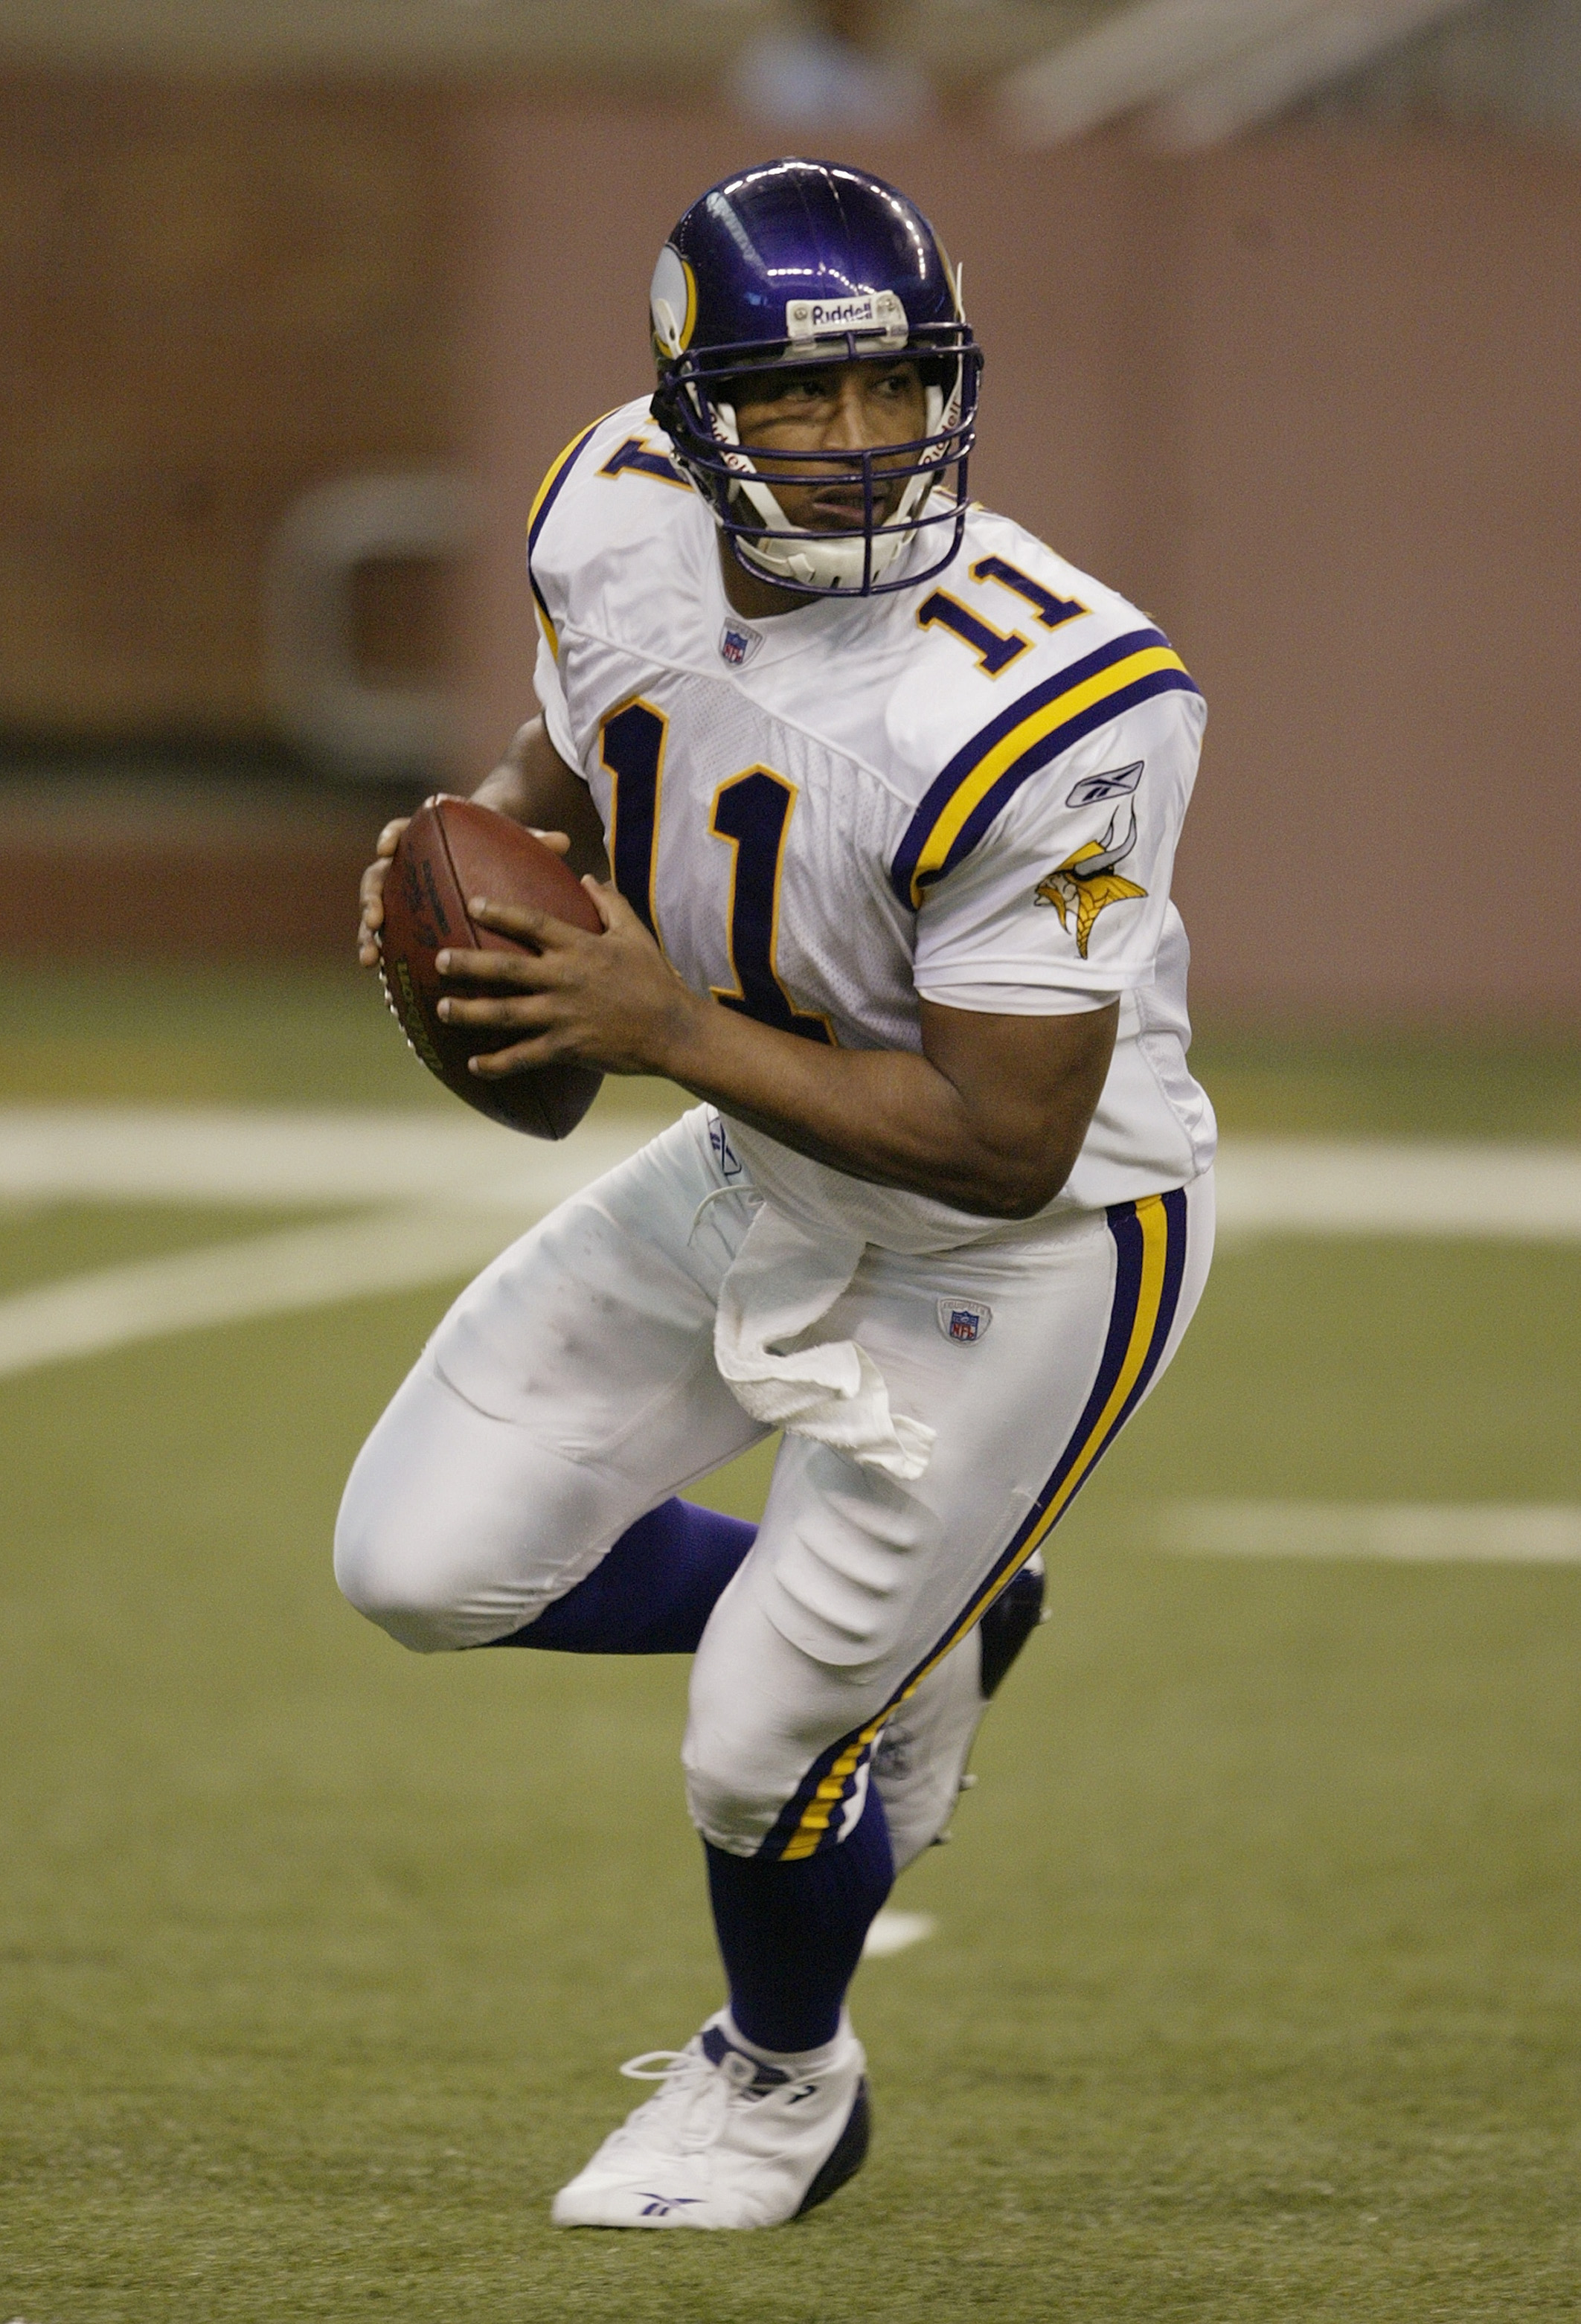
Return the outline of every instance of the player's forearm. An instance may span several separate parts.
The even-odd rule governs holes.
[[[1077,1155],[1106,1076],[1117,1023],[1117,1003],[1072,1014],[991,1016],[919,999],[923,1054],[827,1047],[763,1025],[685,984],[633,908],[613,886],[589,886],[604,927],[595,936],[532,908],[472,899],[473,918],[523,949],[440,952],[437,969],[460,989],[438,1003],[442,1022],[479,1034],[471,1070],[487,1080],[567,1059],[621,1074],[660,1074],[801,1152],[864,1180],[920,1192],[980,1215],[1030,1217],[1058,1194]]]
[[[568,861],[578,876],[589,873],[602,880],[608,877],[602,827],[585,783],[560,758],[548,736],[541,716],[521,727],[500,762],[471,795],[476,801],[536,830],[564,831],[572,841]]]
[[[920,1193],[982,1216],[1030,1217],[1057,1194],[1076,1158],[1091,1111],[1085,1090],[1072,1089],[1069,1103],[999,1109],[991,1120],[927,1057],[903,1051],[832,1048],[766,1028],[710,1000],[692,996],[695,1005],[680,1015],[659,1069],[701,1098],[809,1157],[866,1181]]]

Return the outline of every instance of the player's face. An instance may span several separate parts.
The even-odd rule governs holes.
[[[736,420],[740,442],[754,450],[756,471],[772,488],[790,526],[797,530],[854,530],[864,522],[864,494],[859,465],[845,456],[915,441],[926,433],[926,395],[916,363],[902,359],[790,366],[742,383],[737,392]],[[915,464],[915,455],[901,454],[891,461],[875,460],[875,520],[882,524],[892,517]],[[775,451],[828,454],[827,462],[774,463]]]

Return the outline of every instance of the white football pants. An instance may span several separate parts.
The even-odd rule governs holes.
[[[887,1719],[967,1636],[999,1589],[1038,1547],[1108,1443],[1169,1363],[1198,1299],[1212,1251],[1212,1176],[1182,1190],[1017,1230],[1006,1240],[921,1259],[870,1247],[818,1336],[858,1341],[885,1376],[892,1406],[938,1432],[925,1474],[904,1485],[806,1438],[784,1437],[755,1545],[716,1607],[694,1659],[684,1762],[692,1820],[721,1849],[793,1858],[837,1843],[861,1813],[873,1747]],[[578,1584],[636,1518],[764,1435],[715,1369],[713,1341],[717,1288],[749,1226],[757,1198],[739,1175],[726,1185],[699,1107],[510,1247],[456,1302],[369,1439],[349,1477],[336,1536],[336,1577],[354,1606],[417,1651],[472,1647],[511,1634]]]

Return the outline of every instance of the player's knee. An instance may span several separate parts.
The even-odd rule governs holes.
[[[725,1720],[698,1717],[696,1697],[682,1754],[689,1811],[695,1827],[709,1843],[730,1853],[754,1854],[774,1828],[786,1798],[788,1769],[782,1757],[745,1715]]]
[[[352,1605],[408,1648],[426,1653],[486,1646],[518,1630],[594,1562],[606,1514],[580,1464],[551,1456],[528,1443],[519,1431],[478,1414],[420,1371],[408,1381],[364,1447],[347,1481],[336,1528],[334,1561],[337,1585]]]
[[[778,1806],[721,1769],[696,1764],[689,1756],[685,1767],[687,1799],[691,1821],[701,1836],[713,1846],[732,1854],[754,1855],[777,1820]]]
[[[356,1609],[412,1651],[430,1653],[477,1646],[510,1633],[524,1618],[496,1544],[463,1492],[433,1490],[432,1480],[411,1476],[408,1463],[389,1458],[391,1431],[382,1425],[359,1457],[346,1488],[335,1531],[334,1568],[338,1587]]]
[[[819,1671],[769,1625],[739,1577],[721,1600],[694,1658],[689,1692],[689,1720],[681,1755],[689,1809],[694,1825],[709,1843],[732,1854],[754,1855],[773,1831],[790,1798],[823,1747],[846,1723],[838,1693],[822,1702]],[[860,1705],[853,1699],[849,1715],[855,1721]]]
[[[435,1567],[431,1537],[425,1545],[414,1540],[401,1511],[384,1505],[379,1496],[356,1490],[355,1474],[342,1504],[335,1533],[334,1568],[337,1586],[355,1609],[414,1652],[443,1651],[473,1643],[459,1624],[452,1590]]]

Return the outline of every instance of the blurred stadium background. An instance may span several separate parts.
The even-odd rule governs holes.
[[[897,2324],[918,2314],[1119,2319],[1560,2318],[1576,2310],[1581,1746],[1581,818],[1576,807],[1581,707],[1581,0],[0,0],[0,834],[5,1025],[0,1042],[0,1419],[7,1475],[0,1701],[0,2316],[48,2324],[362,2317]],[[532,705],[522,533],[538,475],[578,425],[645,384],[644,291],[659,240],[690,196],[739,161],[833,149],[903,183],[939,225],[990,355],[976,488],[1149,607],[1206,686],[1210,739],[1178,883],[1192,936],[1199,1063],[1225,1126],[1225,1250],[1187,1351],[1064,1530],[1046,1628],[990,1721],[955,1843],[910,1875],[859,1997],[883,2112],[871,2170],[804,2228],[705,2250],[550,2238],[545,2198],[609,2117],[616,2059],[695,2024],[714,1978],[673,1759],[685,1671],[509,1656],[410,1665],[334,1599],[327,1538],[354,1448],[455,1285],[544,1204],[680,1102],[625,1084],[552,1157],[473,1123],[425,1078],[349,961],[356,878],[383,816],[439,782],[470,785]],[[763,1475],[749,1462],[716,1489],[750,1514]]]

